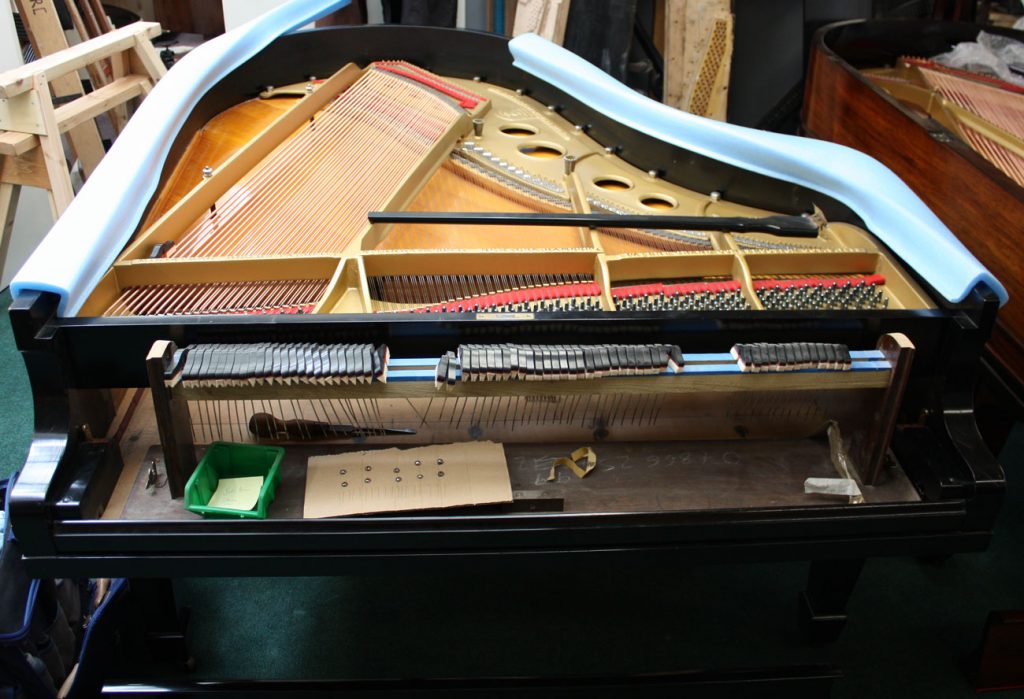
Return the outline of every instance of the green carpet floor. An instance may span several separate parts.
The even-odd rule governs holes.
[[[6,316],[11,300],[9,292],[5,289],[0,294],[0,344],[0,418],[2,425],[0,432],[0,479],[5,478],[21,467],[26,458],[31,437],[33,416],[31,391],[23,362],[15,347],[12,330]]]
[[[661,672],[698,668],[760,667],[785,663],[836,663],[846,674],[836,687],[835,697],[964,697],[972,694],[964,663],[980,641],[986,616],[990,610],[1024,608],[1024,431],[1018,430],[1005,455],[1012,485],[990,548],[986,553],[959,555],[938,563],[901,558],[871,560],[866,566],[850,606],[851,619],[839,643],[823,648],[807,647],[796,630],[797,592],[802,589],[807,569],[805,564],[737,565],[634,569],[563,567],[504,575],[464,569],[416,577],[357,577],[338,580],[281,578],[177,581],[178,601],[195,609],[192,630],[198,677],[376,678],[435,676],[502,676],[556,672],[581,675],[623,672]],[[1001,692],[998,697],[1024,697],[1024,692]]]
[[[810,647],[801,642],[796,626],[797,597],[807,571],[804,564],[740,565],[631,569],[583,566],[522,570],[504,574],[464,568],[414,577],[353,577],[341,579],[181,579],[176,585],[179,602],[192,608],[191,640],[198,678],[379,678],[441,676],[492,676],[555,673],[578,675],[834,662],[847,673],[836,687],[836,697],[963,697],[972,694],[962,665],[979,641],[987,613],[997,609],[1024,609],[1024,430],[1017,429],[1002,455],[1011,486],[989,551],[956,556],[940,563],[903,558],[869,560],[851,603],[851,620],[841,640],[832,646]],[[0,475],[9,474],[23,463],[32,429],[29,385],[6,322],[0,322]],[[1005,692],[995,696],[1024,696],[1024,692]],[[0,306],[5,311],[10,299],[4,294]]]

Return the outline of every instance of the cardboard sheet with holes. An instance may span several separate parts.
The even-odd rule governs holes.
[[[316,518],[509,502],[513,500],[509,473],[502,445],[490,441],[429,446],[410,449],[389,449],[357,452],[309,458],[303,518]]]

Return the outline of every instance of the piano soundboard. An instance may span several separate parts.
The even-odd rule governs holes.
[[[740,231],[778,213],[731,203],[718,192],[698,193],[636,168],[588,136],[585,130],[527,95],[484,82],[432,74],[406,63],[376,62],[363,68],[350,64],[330,78],[282,88],[268,88],[262,96],[228,109],[196,135],[133,241],[85,303],[80,315],[114,317],[229,314],[523,313],[569,311],[925,309],[932,305],[916,283],[867,231],[851,224],[824,222],[799,235]],[[516,225],[517,216],[542,214],[603,214],[653,220],[647,226]],[[243,127],[255,136],[239,150],[211,149],[211,131]],[[427,223],[370,223],[369,212],[428,213],[444,220]],[[669,230],[657,225],[663,218],[721,218],[723,230],[700,229],[701,220]],[[459,214],[506,214],[498,223],[460,222]],[[742,219],[730,232],[729,219]]]

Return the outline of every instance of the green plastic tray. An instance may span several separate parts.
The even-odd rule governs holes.
[[[204,517],[219,518],[240,518],[265,519],[268,505],[274,500],[280,478],[279,471],[284,452],[283,448],[258,445],[221,442],[213,442],[208,448],[186,485],[185,492],[185,508]],[[255,509],[247,511],[207,506],[222,478],[252,477],[262,476],[264,481]]]

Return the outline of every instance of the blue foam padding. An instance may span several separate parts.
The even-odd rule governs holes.
[[[13,296],[30,291],[56,292],[61,298],[58,315],[74,316],[131,237],[159,183],[160,168],[186,119],[209,89],[284,33],[303,27],[326,13],[347,6],[351,0],[293,0],[193,50],[161,78],[74,200],[12,281],[11,288]]]
[[[880,162],[858,151],[832,143],[745,128],[682,112],[640,95],[580,57],[534,34],[524,34],[509,41],[515,66],[569,94],[590,107],[627,126],[684,149],[745,169],[821,192],[846,204],[861,217],[869,229],[950,302],[961,302],[978,284],[986,284],[1004,304],[1008,297],[1004,286],[972,255],[906,184]]]
[[[986,283],[1005,302],[1006,290],[892,172],[871,158],[841,146],[734,126],[690,115],[642,97],[579,57],[534,35],[522,35],[509,43],[517,66],[615,119],[666,142],[759,173],[815,189],[846,203],[862,217],[869,228],[949,301],[961,301],[978,283]],[[277,38],[307,24],[322,15],[347,5],[351,0],[294,0],[190,52],[157,84],[74,201],[12,281],[12,294],[46,290],[60,296],[59,316],[74,316],[129,240],[159,183],[159,169],[152,165],[164,162],[173,142],[193,108],[210,88]]]

